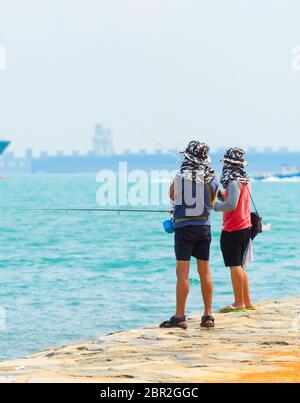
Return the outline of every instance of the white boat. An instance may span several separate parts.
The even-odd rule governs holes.
[[[280,173],[274,174],[268,173],[255,177],[256,180],[265,180],[270,178],[279,179],[287,179],[300,178],[300,166],[283,166]]]

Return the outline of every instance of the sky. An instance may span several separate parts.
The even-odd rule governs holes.
[[[205,141],[213,148],[232,146],[255,147],[287,147],[300,150],[300,72],[292,68],[292,51],[300,45],[300,0],[42,0],[0,0],[0,47],[5,48],[6,68],[0,71],[0,137],[12,140],[11,150],[21,155],[27,147],[37,153],[46,150],[52,153],[61,150],[68,153],[75,149],[84,152],[90,149],[94,127],[98,122],[113,130],[115,151],[145,149],[150,150],[158,148],[157,141],[171,148],[182,148],[191,138]],[[143,135],[138,128],[148,131],[152,136]]]

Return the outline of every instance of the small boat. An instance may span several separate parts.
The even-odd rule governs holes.
[[[10,141],[7,141],[0,139],[0,156],[1,156],[10,144]],[[1,182],[4,178],[5,177],[0,174],[0,180]]]
[[[0,139],[0,155],[2,155],[6,149],[10,144],[10,141],[7,141]]]
[[[289,179],[300,178],[300,166],[291,167],[287,166],[283,166],[285,167],[282,167],[281,172],[276,174],[266,173],[261,175],[254,178],[256,180],[281,179]]]

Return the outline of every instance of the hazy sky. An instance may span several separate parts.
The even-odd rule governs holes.
[[[300,72],[292,70],[292,49],[300,44],[300,0],[23,0],[0,0],[0,46],[6,47],[7,69],[0,72],[0,136],[13,140],[12,149],[21,154],[25,148],[32,148],[36,151],[76,150],[85,151],[89,149],[94,126],[98,122],[113,129],[115,149],[157,148],[153,141],[136,132],[120,115],[126,115],[139,126],[147,130],[160,141],[171,147],[181,147],[189,140],[194,138],[206,141],[214,147],[231,145],[288,147],[300,149]]]

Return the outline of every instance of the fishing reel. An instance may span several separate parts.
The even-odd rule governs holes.
[[[174,221],[172,220],[165,220],[163,223],[163,227],[166,233],[167,233],[171,234],[175,232],[174,223]]]

